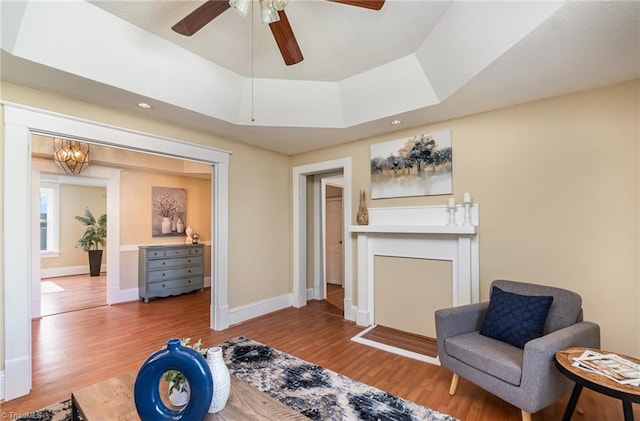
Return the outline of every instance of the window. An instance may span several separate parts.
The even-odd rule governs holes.
[[[46,183],[42,182],[40,190],[40,249],[42,257],[57,257],[59,253],[59,185],[52,183]]]

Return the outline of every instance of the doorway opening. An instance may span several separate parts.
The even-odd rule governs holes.
[[[211,203],[212,178],[211,166],[205,163],[91,142],[92,164],[80,175],[64,175],[52,160],[51,149],[53,137],[34,133],[31,140],[32,187],[34,191],[32,202],[38,204],[38,179],[40,189],[48,186],[58,191],[51,194],[58,199],[53,214],[58,216],[50,228],[57,231],[56,246],[47,246],[47,251],[43,253],[43,240],[36,235],[34,241],[41,243],[33,248],[32,287],[32,306],[33,318],[124,301],[131,301],[138,298],[137,286],[135,269],[130,269],[137,258],[138,246],[150,243],[183,243],[186,237],[183,229],[179,233],[177,217],[198,216],[197,228],[209,233],[213,210]],[[141,221],[148,216],[148,208],[132,205],[154,183],[184,187],[196,193],[198,208],[186,208],[172,220],[172,233],[160,238],[152,238],[133,221]],[[97,219],[102,214],[108,214],[107,231],[120,231],[120,240],[114,249],[111,235],[106,236],[106,246],[100,248],[103,252],[100,276],[89,276],[89,260],[86,252],[77,243],[84,233],[84,227],[74,218],[88,207]],[[42,210],[34,213],[32,225],[34,232],[40,227],[39,237],[42,237]],[[110,267],[111,258],[123,259],[124,267]],[[204,285],[209,287],[212,277],[207,272]],[[129,279],[126,285],[118,279]],[[205,234],[208,248],[211,243]],[[207,270],[213,266],[207,261]],[[204,213],[207,205],[210,212]]]
[[[348,228],[351,223],[351,158],[342,158],[334,160],[294,167],[293,172],[293,267],[293,306],[300,307],[306,305],[308,299],[327,300],[327,291],[337,291],[341,296],[343,318],[353,321],[352,298],[352,248]],[[328,273],[325,240],[326,236],[325,203],[327,180],[323,183],[323,179],[331,180],[332,176],[336,185],[338,177],[342,177],[342,212],[336,211],[342,223],[342,232],[337,242],[341,241],[342,257],[337,259],[342,262],[342,268],[337,269],[342,275],[342,284],[339,289],[333,289],[333,284],[327,288],[326,274]],[[307,250],[311,249],[312,258],[308,259]],[[330,270],[337,270],[332,266]]]
[[[76,244],[84,230],[83,226],[75,220],[75,215],[81,215],[85,207],[97,218],[106,213],[107,203],[107,179],[72,176],[40,172],[40,211],[39,215],[40,265],[40,303],[39,316],[46,316],[95,307],[107,305],[107,277],[106,253],[103,254],[99,275],[89,276],[88,255]],[[33,294],[37,294],[37,288],[33,288]],[[107,246],[101,246],[103,251]],[[39,309],[33,309],[35,314]]]
[[[14,153],[4,155],[4,200],[13,205],[4,207],[4,236],[11,239],[11,247],[4,247],[4,330],[5,334],[4,373],[4,399],[9,400],[28,394],[31,388],[32,369],[31,340],[31,309],[36,307],[32,301],[40,298],[32,293],[32,283],[35,278],[32,262],[40,260],[31,257],[39,254],[38,228],[33,229],[32,222],[38,211],[32,192],[39,191],[39,177],[34,177],[30,151],[33,134],[43,134],[81,140],[114,147],[191,160],[211,165],[211,236],[212,240],[211,255],[213,285],[211,289],[210,328],[217,330],[226,329],[229,325],[228,286],[228,185],[230,152],[155,135],[129,130],[91,121],[13,104],[3,103],[5,149]],[[108,285],[112,276],[114,288],[108,288],[107,294],[108,302],[131,301],[131,294],[137,299],[137,289],[121,289],[120,268],[120,250],[119,213],[119,180],[117,170],[95,166],[87,168],[86,175],[108,178],[107,208],[112,224],[107,225],[108,247]]]

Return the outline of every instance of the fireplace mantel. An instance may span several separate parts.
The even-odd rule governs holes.
[[[356,233],[382,233],[405,234],[442,234],[465,235],[469,235],[476,234],[478,228],[474,225],[462,226],[455,225],[451,226],[447,225],[442,226],[434,225],[358,225],[350,227],[350,231]]]
[[[369,326],[375,324],[374,269],[374,256],[383,256],[445,260],[452,261],[452,297],[454,306],[478,302],[479,296],[478,204],[472,204],[469,210],[470,216],[465,224],[464,207],[457,206],[454,213],[455,224],[449,224],[449,209],[445,206],[403,207],[369,208],[369,225],[352,225],[349,230],[357,235],[357,298],[356,324],[363,326]]]

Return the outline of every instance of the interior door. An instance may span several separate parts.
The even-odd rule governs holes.
[[[326,198],[326,241],[325,245],[326,255],[326,279],[327,283],[343,285],[343,246],[342,242],[343,234],[342,207],[342,197]]]

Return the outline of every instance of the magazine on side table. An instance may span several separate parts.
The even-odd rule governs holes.
[[[605,376],[621,384],[627,385],[640,386],[640,365],[630,361],[615,354],[602,354],[594,351],[586,350],[578,357],[573,358],[574,362],[572,365],[597,374]]]

